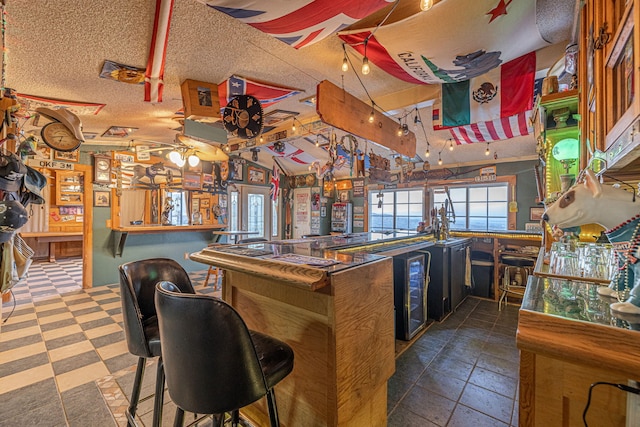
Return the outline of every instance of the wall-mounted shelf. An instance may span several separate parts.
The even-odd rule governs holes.
[[[155,234],[177,232],[198,232],[219,230],[225,228],[225,225],[215,226],[210,225],[188,226],[165,226],[155,225],[147,226],[142,225],[140,226],[132,226],[113,228],[112,231],[112,250],[114,258],[117,257],[122,257],[124,247],[129,234]]]

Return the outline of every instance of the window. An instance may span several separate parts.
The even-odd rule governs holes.
[[[230,194],[230,205],[229,220],[229,230],[239,230],[238,220],[239,216],[239,201],[238,203],[239,192],[233,190]]]
[[[419,222],[423,221],[424,213],[423,190],[393,190],[369,193],[369,228],[372,231],[397,230],[415,230]]]
[[[187,212],[187,192],[180,192],[182,191],[173,192],[167,191],[165,194],[165,204],[162,210],[167,211],[169,223],[172,225],[189,225],[189,216]]]
[[[455,215],[455,222],[452,221],[452,215],[449,215],[451,229],[496,230],[508,230],[508,183],[498,183],[490,185],[472,185],[449,188],[451,201]],[[433,198],[434,206],[437,210],[444,205],[447,198],[444,188],[433,188]]]
[[[278,220],[279,222],[278,211],[278,201],[276,200],[277,201],[272,201],[271,206],[272,210],[271,214],[272,228],[271,227],[272,233],[272,237],[278,237],[279,233]]]

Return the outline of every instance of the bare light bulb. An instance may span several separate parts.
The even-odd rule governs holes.
[[[228,144],[226,145],[225,146],[225,150],[226,152],[230,152],[231,150],[229,144]]]
[[[441,158],[438,159],[438,164],[441,165],[443,164],[441,163],[443,163]]]
[[[452,151],[453,151],[454,147],[453,145],[453,141],[450,141],[450,143],[449,150]]]
[[[420,7],[421,11],[426,11],[430,9],[433,5],[433,0],[420,0]]]
[[[319,139],[317,136],[315,144],[316,147],[319,147],[320,143],[319,144]]]
[[[347,72],[349,68],[348,66],[348,62],[346,56],[346,54],[343,59],[342,67],[342,71],[345,72]]]
[[[296,127],[295,122],[294,120],[292,127],[292,131],[294,132],[296,131]]]
[[[371,71],[368,58],[366,56],[363,58],[363,62],[361,71],[363,75],[368,75],[370,72]]]
[[[260,143],[263,143],[264,140],[262,135],[261,134],[259,139]]]
[[[373,123],[374,121],[374,110],[372,109],[370,114],[368,120],[369,123]]]
[[[430,157],[430,151],[428,147],[425,153],[425,157]]]
[[[398,136],[402,136],[403,135],[403,131],[402,126],[399,126],[397,133]]]
[[[488,143],[485,151],[485,155],[488,156],[490,155],[490,152],[489,145]]]

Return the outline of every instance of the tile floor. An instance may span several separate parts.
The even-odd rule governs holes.
[[[123,333],[118,284],[81,290],[81,259],[67,259],[56,263],[38,262],[31,266],[28,278],[14,287],[16,309],[0,331],[0,426],[79,426],[126,426],[124,412],[133,381],[136,358],[128,353]],[[511,306],[499,313],[495,302],[468,297],[457,311],[442,322],[435,323],[397,358],[396,374],[389,380],[388,426],[517,426],[518,351],[516,347],[517,307]],[[153,393],[156,365],[151,361],[146,371],[142,397]],[[151,425],[152,399],[140,404],[138,413],[142,425]],[[200,286],[207,270],[190,273],[198,292],[213,293],[213,288]],[[172,425],[175,408],[170,401],[165,406],[163,425]],[[3,321],[10,313],[13,301],[2,306]]]

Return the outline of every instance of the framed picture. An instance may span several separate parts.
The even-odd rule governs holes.
[[[124,138],[129,136],[129,135],[137,130],[137,128],[130,127],[116,126],[112,126],[106,130],[102,135],[102,137],[111,137]]]
[[[192,190],[198,190],[202,189],[201,174],[198,173],[184,172],[183,177],[183,189]]]
[[[543,207],[531,207],[530,210],[530,221],[539,221],[541,220],[545,210]]]
[[[230,161],[230,165],[229,165],[232,172],[230,175],[232,181],[242,181],[243,179],[243,164],[240,160],[236,159],[232,160],[234,161]]]
[[[111,192],[109,191],[94,191],[94,206],[97,207],[109,207],[110,205],[110,200]]]
[[[265,184],[266,182],[266,175],[265,170],[251,166],[247,166],[248,175],[248,179],[249,183],[258,184]]]
[[[71,152],[63,152],[55,150],[53,150],[54,152],[54,160],[68,161],[73,162],[77,162],[78,160],[79,151],[78,150]]]

